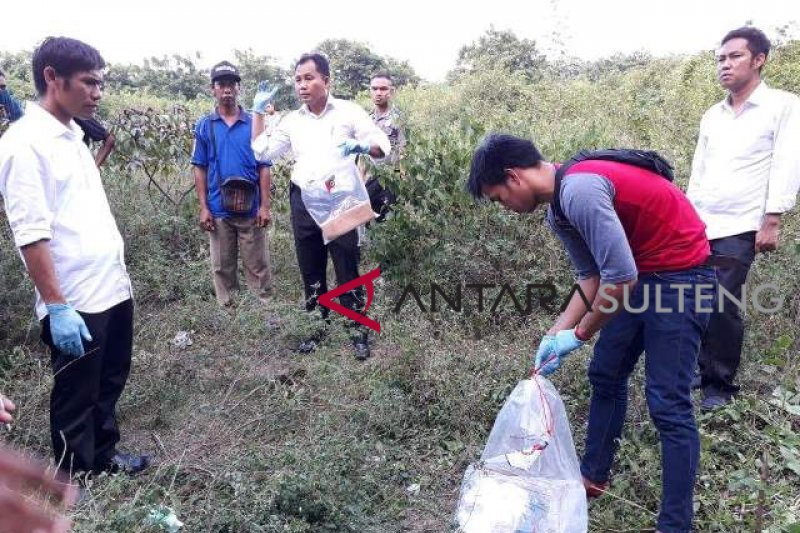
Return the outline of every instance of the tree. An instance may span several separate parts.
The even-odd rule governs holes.
[[[421,79],[416,73],[412,66],[406,60],[400,60],[390,57],[386,57],[384,70],[388,72],[392,77],[394,86],[399,87],[405,85],[409,85],[414,86],[420,83]]]
[[[327,56],[330,63],[332,79],[332,93],[337,96],[350,99],[354,98],[357,94],[367,88],[372,74],[385,68],[385,63],[381,57],[371,51],[365,43],[344,39],[327,39],[320,43],[317,50]]]
[[[451,79],[456,78],[479,70],[494,69],[504,70],[508,72],[520,72],[531,81],[541,79],[546,65],[546,57],[538,51],[535,41],[527,39],[520,39],[510,30],[497,30],[492,26],[487,32],[476,41],[462,47],[459,52],[455,69],[447,76]]]
[[[580,72],[584,74],[592,81],[596,81],[605,76],[621,74],[635,68],[643,67],[652,63],[654,59],[650,53],[645,51],[637,51],[630,54],[616,53],[608,57],[602,58],[592,62],[588,62],[581,66]]]
[[[14,93],[17,98],[25,100],[33,99],[36,93],[34,87],[31,62],[32,56],[32,52],[28,51],[22,51],[16,53],[0,52],[0,70],[4,71],[9,88]]]
[[[327,56],[330,62],[332,79],[332,91],[334,95],[350,99],[368,88],[372,75],[380,71],[388,71],[393,77],[395,86],[418,83],[420,79],[408,62],[389,57],[382,57],[375,53],[364,43],[342,39],[327,39],[318,45],[317,50]]]
[[[144,60],[143,66],[133,65],[110,65],[105,80],[109,88],[117,91],[132,90],[146,90],[159,96],[170,97],[179,96],[186,99],[194,99],[201,95],[207,94],[209,85],[208,74],[197,66],[193,58],[176,54],[170,56],[154,57]],[[195,59],[199,59],[201,54],[195,53]]]
[[[270,85],[279,87],[274,100],[275,105],[278,110],[294,109],[298,103],[290,77],[290,73],[285,69],[278,66],[273,58],[269,56],[256,55],[252,49],[246,50],[234,50],[234,58],[233,63],[239,68],[242,79],[241,86],[241,96],[244,107],[249,107],[257,85],[260,81],[268,81]]]

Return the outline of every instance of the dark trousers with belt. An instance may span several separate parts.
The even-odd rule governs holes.
[[[705,397],[719,395],[729,397],[738,392],[739,388],[734,381],[740,363],[744,336],[744,322],[738,305],[724,296],[721,291],[717,298],[723,299],[723,311],[717,305],[710,318],[709,325],[703,338],[699,355],[699,365]],[[741,300],[743,287],[755,256],[755,232],[748,232],[710,241],[713,255],[735,259],[724,266],[717,266],[718,284],[737,300]]]
[[[103,470],[116,452],[116,445],[121,438],[116,419],[115,408],[127,381],[131,364],[133,332],[133,300],[127,300],[103,312],[94,314],[80,313],[92,337],[92,342],[84,342],[85,355],[76,359],[63,353],[54,346],[50,332],[49,315],[41,321],[43,342],[50,348],[54,379],[50,405],[51,436],[56,463],[64,470],[71,472],[95,472]]]
[[[328,291],[327,280],[327,262],[329,253],[333,264],[338,285],[340,285],[359,277],[360,250],[358,244],[358,235],[356,230],[351,231],[328,243],[324,244],[321,230],[308,212],[302,200],[300,188],[292,184],[290,190],[291,219],[294,235],[296,253],[304,285],[305,301],[306,310],[310,312],[318,308],[323,318],[327,317],[329,309],[318,305],[317,300],[318,296]],[[347,292],[339,297],[339,302],[348,309],[359,310],[363,309],[363,288]]]

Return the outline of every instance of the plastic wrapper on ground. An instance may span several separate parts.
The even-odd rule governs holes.
[[[459,533],[583,533],[589,529],[586,498],[573,441],[563,402],[554,387],[547,379],[538,376],[520,382],[508,398],[497,417],[479,462],[467,468],[462,483],[455,520]]]

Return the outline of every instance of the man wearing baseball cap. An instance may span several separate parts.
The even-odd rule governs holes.
[[[229,62],[223,61],[211,68],[211,90],[216,102],[215,110],[198,121],[195,128],[195,141],[192,162],[200,212],[199,221],[201,228],[209,233],[211,266],[215,292],[218,303],[223,306],[231,305],[231,291],[238,288],[237,257],[241,251],[247,284],[263,302],[271,295],[271,272],[266,227],[270,221],[270,172],[267,164],[257,162],[250,147],[251,118],[238,103],[241,77],[237,68]],[[238,186],[240,202],[232,202],[229,187]]]

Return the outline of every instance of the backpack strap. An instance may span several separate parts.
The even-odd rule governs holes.
[[[555,222],[560,225],[570,225],[570,224],[565,215],[561,206],[560,194],[563,177],[572,165],[578,161],[571,159],[570,160],[562,164],[556,171],[555,175],[553,197],[551,201],[551,206]]]
[[[218,189],[220,188],[220,176],[219,157],[218,157],[216,141],[214,124],[210,113],[207,117],[207,121],[209,129],[209,139],[210,137],[212,151],[214,155],[214,160],[216,172],[216,181]]]

